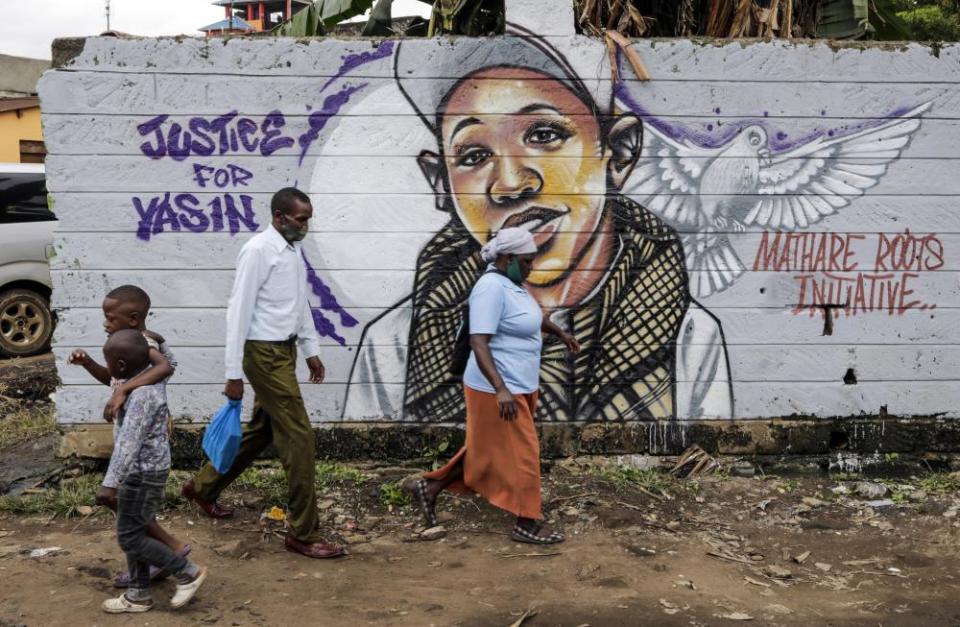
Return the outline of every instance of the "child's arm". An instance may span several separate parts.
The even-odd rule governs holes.
[[[81,349],[77,349],[68,357],[68,363],[70,364],[83,366],[96,380],[105,385],[110,385],[111,378],[106,368],[93,360],[85,350]]]
[[[147,386],[162,382],[174,374],[174,368],[163,354],[156,349],[151,347],[149,353],[151,367],[117,387],[104,409],[104,418],[109,422],[116,418],[126,401],[129,394],[135,389],[142,386]]]

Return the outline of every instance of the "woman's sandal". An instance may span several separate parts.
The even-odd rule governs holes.
[[[565,537],[558,532],[553,532],[548,536],[540,536],[539,533],[543,526],[541,522],[531,530],[525,529],[519,525],[516,525],[511,533],[511,538],[517,542],[539,545],[549,545],[561,543],[565,541]]]
[[[427,483],[425,479],[421,478],[414,483],[413,488],[413,493],[419,504],[428,528],[436,527],[439,523],[436,516],[435,509],[435,500],[432,504],[428,499],[427,488]]]

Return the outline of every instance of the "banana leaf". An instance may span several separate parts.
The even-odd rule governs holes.
[[[366,12],[373,4],[374,0],[318,0],[311,5],[297,12],[291,19],[284,22],[273,29],[272,33],[276,35],[300,37],[316,36],[325,34],[326,30],[339,23]]]
[[[390,36],[394,34],[392,28],[392,0],[378,0],[371,12],[365,27],[362,32],[362,36]]]

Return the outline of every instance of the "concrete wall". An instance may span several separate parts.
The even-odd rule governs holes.
[[[588,347],[576,362],[547,346],[541,421],[701,421],[782,417],[955,416],[960,405],[960,227],[960,180],[955,146],[960,142],[960,46],[831,46],[826,43],[645,41],[634,44],[654,80],[640,83],[622,61],[614,83],[603,42],[570,34],[565,22],[541,24],[525,34],[480,40],[313,40],[87,39],[78,57],[41,79],[48,180],[60,221],[53,275],[60,320],[54,347],[64,387],[58,394],[58,419],[64,425],[96,424],[107,392],[63,360],[76,346],[96,350],[102,343],[100,300],[110,288],[129,281],[147,288],[155,303],[149,326],[167,337],[181,364],[168,392],[173,413],[201,423],[222,403],[224,312],[238,248],[269,221],[268,198],[279,186],[296,185],[310,193],[316,212],[306,246],[315,322],[323,337],[327,382],[302,386],[310,416],[318,425],[339,422],[459,423],[462,419],[457,393],[441,386],[458,305],[478,269],[477,244],[511,215],[536,229],[543,248],[532,280],[540,303],[558,305]]]

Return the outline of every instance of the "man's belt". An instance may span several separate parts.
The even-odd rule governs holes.
[[[297,335],[293,335],[285,340],[249,340],[252,341],[257,342],[265,344],[283,346],[289,346],[294,345],[297,341],[298,337]]]

